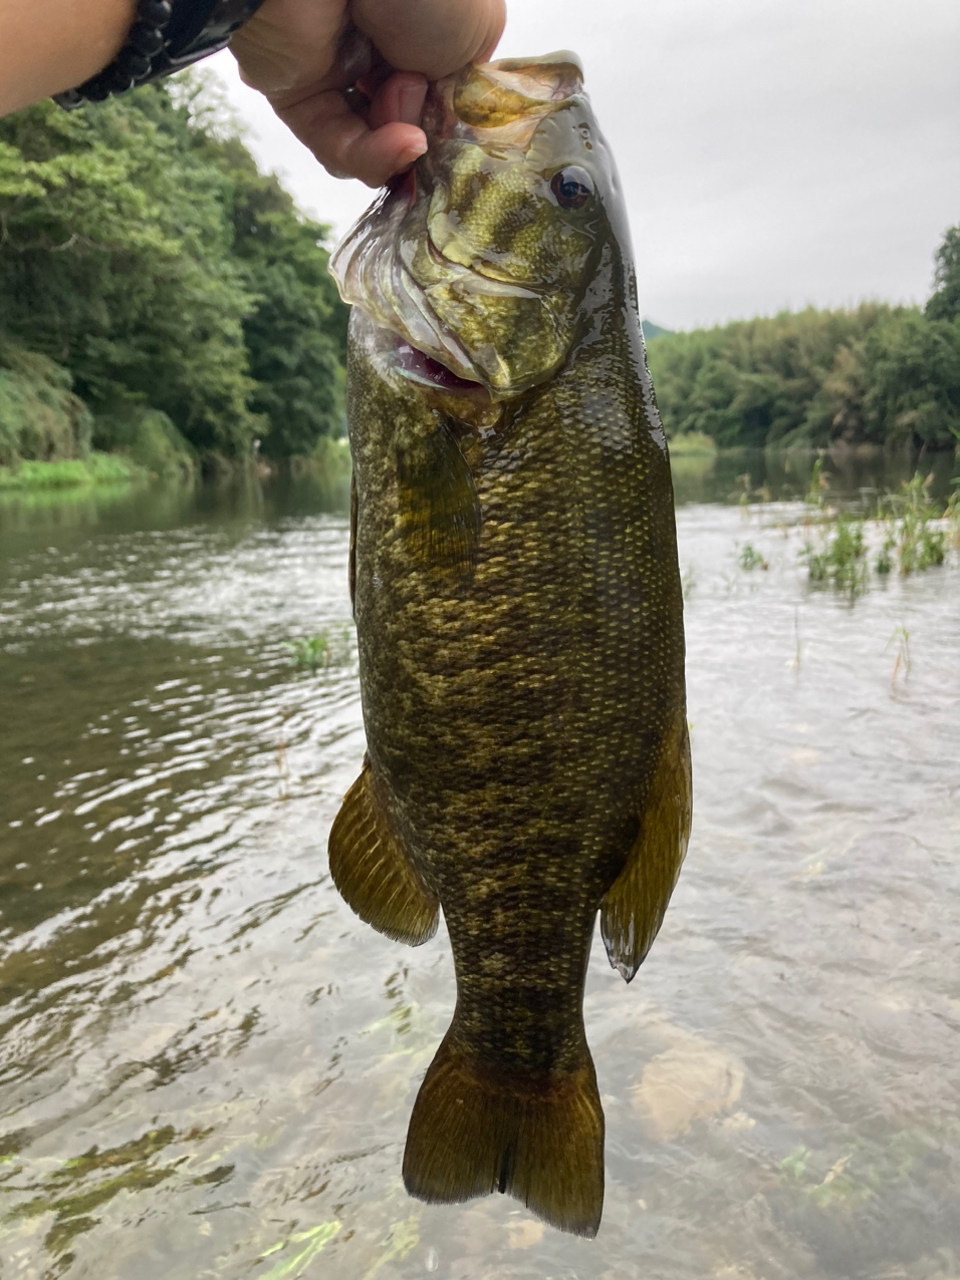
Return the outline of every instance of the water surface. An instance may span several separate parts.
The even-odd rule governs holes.
[[[410,1201],[399,1178],[404,1135],[416,1088],[453,1011],[454,984],[446,932],[417,950],[383,939],[351,915],[328,880],[327,829],[364,753],[353,633],[345,583],[347,519],[311,482],[191,493],[168,490],[0,510],[0,1276],[11,1277],[271,1277],[637,1280],[955,1279],[960,1273],[960,772],[960,563],[878,587],[856,602],[809,589],[800,566],[807,473],[754,458],[678,468],[680,550],[685,579],[696,816],[689,857],[656,947],[629,988],[594,947],[585,1012],[607,1118],[607,1189],[603,1225],[595,1242],[559,1235],[503,1196],[446,1208]],[[315,674],[293,668],[286,643],[325,632],[332,663]],[[850,500],[879,482],[869,469],[833,478]],[[737,555],[748,541],[770,567],[744,573]]]

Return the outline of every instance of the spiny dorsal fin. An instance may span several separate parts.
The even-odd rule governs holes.
[[[625,866],[604,899],[601,908],[601,932],[610,962],[628,982],[632,980],[659,930],[686,852],[692,813],[692,788],[689,737],[684,709],[681,705],[674,727],[665,740],[661,757],[640,822],[640,831],[629,852]]]
[[[436,932],[438,919],[438,900],[425,885],[404,850],[377,801],[369,765],[366,761],[362,772],[347,793],[331,829],[328,847],[331,874],[342,897],[360,918],[388,937],[415,945],[425,942]]]

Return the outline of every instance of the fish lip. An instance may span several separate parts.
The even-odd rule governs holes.
[[[420,318],[426,326],[434,340],[434,352],[425,351],[414,342],[401,314],[380,319],[373,317],[397,335],[401,341],[408,343],[412,351],[418,352],[438,365],[459,381],[475,383],[491,395],[493,390],[457,337],[445,327],[431,305],[426,291],[409,270],[398,253],[399,268],[406,293],[416,307]],[[442,352],[453,358],[462,370],[468,370],[474,377],[466,377],[438,354]],[[394,318],[397,323],[391,323]]]

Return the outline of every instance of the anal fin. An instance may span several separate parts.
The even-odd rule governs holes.
[[[436,932],[438,920],[438,899],[425,885],[406,853],[377,800],[369,765],[366,761],[361,774],[348,791],[330,831],[328,850],[331,874],[341,896],[360,918],[388,937],[414,945],[422,944]]]
[[[601,932],[611,965],[617,968],[627,982],[631,981],[657,935],[686,853],[692,814],[692,784],[689,737],[683,706],[663,744],[660,759],[640,821],[640,830],[628,854],[625,866],[601,904]]]

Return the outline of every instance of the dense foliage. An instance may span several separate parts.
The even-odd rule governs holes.
[[[65,449],[62,414],[56,431],[18,428],[31,414],[1,415],[0,461],[83,454],[88,446],[174,451],[185,442],[201,457],[249,457],[255,438],[273,456],[308,451],[319,437],[340,430],[344,312],[326,270],[325,228],[302,217],[274,177],[264,176],[202,86],[190,81],[169,87],[148,86],[128,96],[69,114],[46,101],[0,121],[0,397],[21,404],[27,396],[75,395],[63,404],[78,422],[70,450]],[[77,396],[90,412],[85,418],[75,403]]]
[[[685,333],[660,333],[649,345],[649,356],[662,415],[669,434],[703,433],[722,446],[813,445],[874,443],[942,447],[960,444],[960,226],[950,229],[936,255],[935,292],[923,310],[866,303],[851,311],[818,311],[813,309]]]
[[[261,175],[207,82],[189,77],[69,114],[46,101],[0,121],[0,467],[25,459],[85,458],[90,449],[121,449],[152,471],[183,470],[194,458],[249,458],[256,440],[270,457],[304,454],[341,429],[346,314],[327,272],[326,228],[303,217],[274,177]],[[646,324],[652,370],[667,431],[674,437],[700,432],[721,446],[874,442],[942,447],[960,442],[960,227],[953,227],[935,254],[935,291],[923,310],[870,303],[851,311],[787,313],[689,333],[670,333]]]

